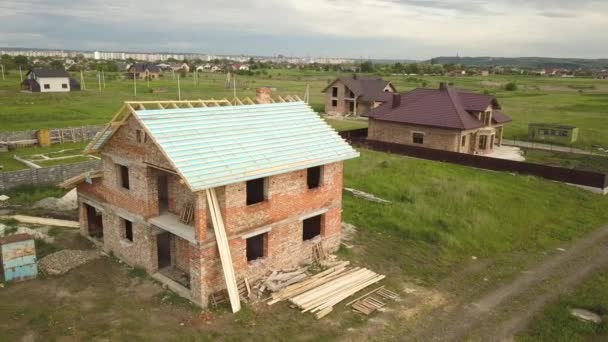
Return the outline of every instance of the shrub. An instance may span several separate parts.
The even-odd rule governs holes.
[[[515,82],[510,82],[505,85],[505,90],[508,91],[515,91],[517,90],[517,86]]]

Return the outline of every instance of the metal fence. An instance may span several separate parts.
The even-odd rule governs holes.
[[[515,161],[461,153],[426,148],[422,147],[383,142],[366,139],[367,129],[359,129],[350,131],[340,132],[340,135],[345,139],[355,143],[359,143],[373,150],[398,154],[424,159],[446,162],[489,170],[511,172],[536,176],[550,180],[595,188],[605,191],[608,187],[608,175],[600,173],[524,162]]]

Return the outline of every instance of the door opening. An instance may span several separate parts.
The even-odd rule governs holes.
[[[157,243],[158,265],[158,269],[162,269],[171,266],[171,236],[169,232],[165,232],[157,235]]]
[[[85,203],[87,219],[89,236],[98,239],[103,240],[103,223],[102,214],[94,207]]]
[[[158,189],[158,196],[159,210],[159,214],[161,214],[167,211],[168,209],[169,204],[168,183],[168,179],[167,175],[161,175],[157,177]]]

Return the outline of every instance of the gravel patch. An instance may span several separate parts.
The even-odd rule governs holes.
[[[70,270],[100,257],[100,252],[93,250],[62,250],[49,255],[39,260],[38,263],[39,269],[46,274],[51,275],[58,275],[66,273]]]

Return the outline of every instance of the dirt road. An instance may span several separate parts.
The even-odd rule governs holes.
[[[410,336],[412,340],[421,341],[506,341],[511,340],[516,333],[526,327],[531,318],[549,302],[556,299],[559,295],[574,287],[595,270],[608,264],[608,224],[559,254],[549,258],[534,267],[523,272],[511,282],[488,293],[471,303],[459,306],[446,312],[439,309],[421,321]],[[438,320],[444,324],[437,324]]]

